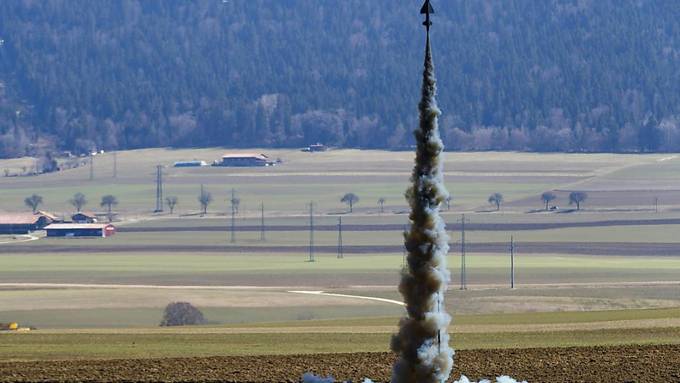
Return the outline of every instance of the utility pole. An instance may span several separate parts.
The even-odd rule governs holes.
[[[260,240],[263,241],[265,241],[265,227],[264,208],[264,204],[265,203],[261,202],[261,218],[260,222],[261,226]]]
[[[163,211],[163,193],[162,184],[163,180],[162,179],[162,165],[157,165],[156,168],[157,172],[156,173],[156,208],[154,212],[158,213]]]
[[[94,169],[93,164],[94,156],[91,152],[90,154],[90,159],[89,163],[90,167],[89,172],[89,180],[92,181],[94,180]]]
[[[655,209],[655,213],[658,213],[658,202],[659,198],[657,197],[654,198]]]
[[[343,248],[342,227],[342,217],[338,217],[338,249],[337,258],[340,259],[344,258]]]
[[[310,230],[309,247],[309,262],[315,262],[314,255],[314,228],[313,211],[314,205],[313,201],[310,201],[309,206],[309,226]]]
[[[236,206],[236,202],[235,191],[233,188],[231,191],[231,201],[230,199],[231,205],[231,235],[230,240],[231,244],[236,242],[235,235],[235,222]]]
[[[461,281],[460,290],[467,290],[466,271],[466,258],[465,227],[466,219],[464,214],[462,214],[461,223]]]
[[[117,152],[114,151],[113,154],[113,178],[117,178]]]
[[[403,246],[402,263],[402,269],[406,267],[407,257],[407,255],[406,246]],[[403,232],[403,236],[406,236],[409,230],[408,225],[404,225]]]
[[[511,289],[515,289],[515,274],[514,253],[514,238],[515,237],[511,236],[510,243],[510,256],[511,260],[510,277],[510,281]]]
[[[440,354],[441,352],[441,329],[438,329],[437,333],[438,351]],[[437,313],[441,313],[441,296],[439,292],[437,292]]]

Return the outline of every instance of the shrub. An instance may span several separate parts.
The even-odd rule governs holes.
[[[206,322],[202,312],[188,302],[174,302],[167,305],[164,311],[163,318],[159,326],[173,326],[196,325],[205,324]]]

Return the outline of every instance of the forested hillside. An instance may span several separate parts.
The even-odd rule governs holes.
[[[40,150],[120,149],[159,146],[299,146],[316,142],[345,147],[399,148],[411,145],[416,116],[424,36],[418,0],[4,0],[0,2],[0,156],[15,156]],[[549,151],[680,151],[680,2],[651,0],[544,0],[441,0],[433,2],[436,12],[432,34],[438,79],[442,132],[448,149],[505,149]]]

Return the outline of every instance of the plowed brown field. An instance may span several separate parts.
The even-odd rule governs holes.
[[[298,382],[304,371],[358,381],[367,376],[379,382],[386,382],[389,378],[393,355],[388,353],[354,353],[346,354],[232,357],[119,360],[83,360],[0,363],[0,381],[9,382],[44,381],[70,381],[109,382],[136,381],[203,382]],[[637,382],[680,382],[680,345],[661,346],[633,346],[490,350],[477,350],[461,351],[456,354],[455,378],[463,372],[470,378],[477,379],[505,374],[531,382]]]

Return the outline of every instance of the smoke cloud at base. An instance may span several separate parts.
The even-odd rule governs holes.
[[[495,383],[528,383],[525,381],[518,381],[508,376],[499,376],[501,377],[497,377]],[[470,381],[467,377],[463,375],[460,379],[454,382],[455,383],[492,383],[492,381],[488,380],[481,380],[477,382]]]
[[[333,377],[319,377],[313,374],[309,373],[305,373],[302,378],[302,383],[335,383],[335,381]],[[374,382],[367,378],[363,378],[365,379],[361,382],[364,383],[372,383]],[[342,382],[345,383],[350,383],[348,382]]]
[[[334,378],[330,377],[319,377],[315,375],[310,373],[303,374],[302,383],[335,383]],[[495,383],[528,383],[525,381],[518,381],[508,376],[501,376],[496,378]],[[492,380],[481,380],[477,382],[470,381],[467,377],[463,375],[460,379],[452,383],[492,383]],[[365,377],[362,383],[373,383],[373,381]],[[343,383],[349,383],[348,381]]]

